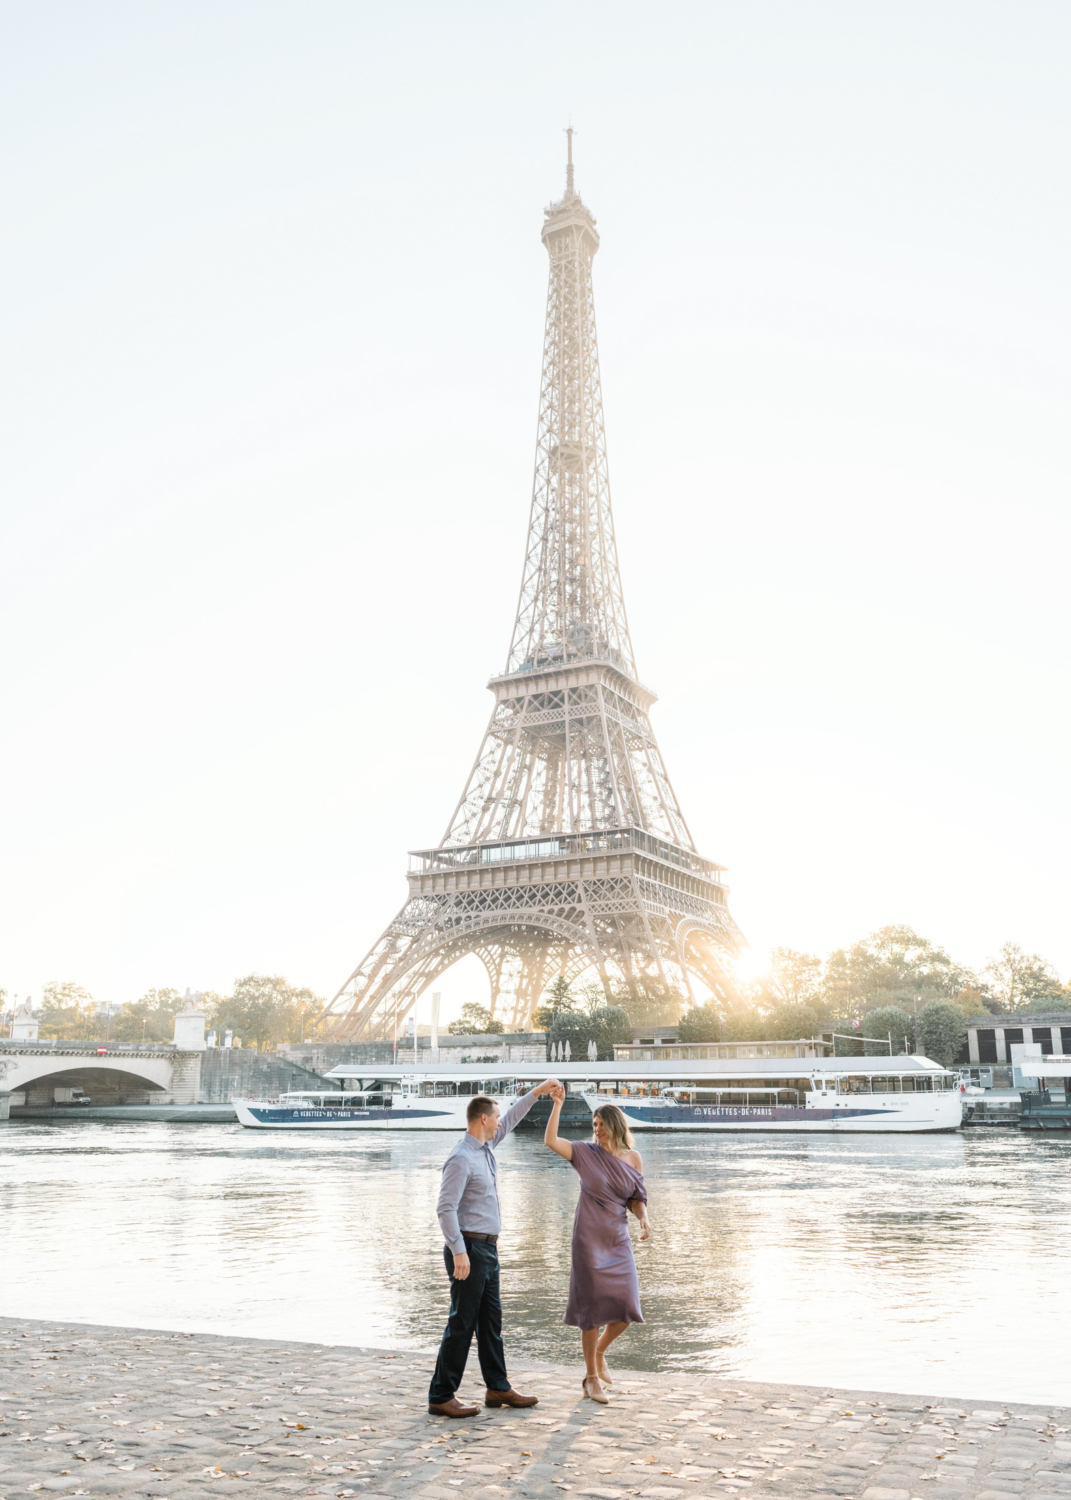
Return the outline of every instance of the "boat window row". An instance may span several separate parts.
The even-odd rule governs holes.
[[[802,1098],[814,1090],[825,1090],[843,1095],[925,1093],[951,1090],[957,1086],[956,1076],[949,1072],[921,1072],[902,1075],[866,1074],[832,1076],[827,1078],[791,1076],[777,1078],[747,1077],[718,1080],[641,1080],[629,1079],[569,1080],[565,1084],[568,1095],[634,1099],[671,1097],[700,1103],[699,1095],[751,1094],[757,1091],[773,1095],[789,1093]],[[391,1089],[411,1097],[433,1098],[469,1097],[484,1094],[502,1098],[518,1097],[536,1086],[540,1079],[494,1078],[473,1079],[441,1079],[374,1085],[388,1097]]]
[[[392,1107],[391,1086],[389,1084],[374,1091],[350,1092],[333,1092],[321,1094],[293,1093],[281,1096],[280,1102],[296,1107],[336,1110],[358,1108],[388,1108]]]
[[[636,1062],[727,1060],[824,1057],[832,1047],[819,1040],[763,1044],[738,1043],[715,1046],[705,1046],[693,1043],[661,1047],[649,1045],[623,1043],[615,1045],[615,1061]]]
[[[810,1078],[739,1078],[727,1079],[722,1083],[713,1080],[697,1081],[646,1081],[624,1080],[616,1082],[600,1080],[598,1084],[586,1083],[575,1085],[575,1091],[581,1093],[637,1098],[648,1097],[673,1096],[698,1102],[698,1095],[721,1093],[728,1091],[743,1092],[760,1091],[772,1093],[791,1091],[793,1095],[808,1092],[812,1086]]]
[[[937,1073],[919,1073],[903,1075],[851,1075],[828,1080],[828,1087],[834,1087],[841,1094],[927,1093],[951,1090],[957,1085],[953,1073]]]
[[[513,1079],[459,1080],[442,1079],[417,1083],[406,1083],[401,1086],[404,1093],[425,1098],[447,1098],[461,1096],[491,1095],[497,1097],[523,1095],[543,1080],[521,1081]]]

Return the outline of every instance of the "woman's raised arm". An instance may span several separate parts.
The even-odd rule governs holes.
[[[552,1101],[552,1108],[544,1137],[545,1144],[553,1151],[568,1161],[572,1160],[572,1143],[559,1137],[558,1126],[566,1092],[563,1085],[557,1083],[550,1091]]]

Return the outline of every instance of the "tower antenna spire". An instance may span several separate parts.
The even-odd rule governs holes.
[[[574,170],[572,152],[572,138],[574,133],[574,129],[571,124],[571,116],[569,124],[565,130],[567,137],[567,174],[566,187],[568,192],[574,191]]]

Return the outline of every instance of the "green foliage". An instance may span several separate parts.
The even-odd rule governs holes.
[[[832,1017],[823,1024],[823,1031],[834,1033],[834,1056],[863,1056],[862,1029],[858,1017]]]
[[[968,985],[949,998],[949,1002],[957,1006],[967,1019],[986,1013],[999,1014],[1003,1008],[994,997],[987,985]]]
[[[229,1029],[247,1045],[262,1051],[281,1042],[300,1041],[305,1026],[318,1016],[326,1003],[309,989],[292,987],[284,977],[251,974],[236,981],[233,993],[228,997],[211,997],[211,1024],[220,1032]]]
[[[640,1026],[675,1025],[686,1007],[685,997],[679,989],[663,981],[658,976],[642,976],[631,984],[621,981],[612,986],[613,1003],[626,1011],[634,1028]]]
[[[894,924],[880,929],[854,944],[849,950],[835,950],[827,959],[823,988],[826,1005],[839,1014],[857,1016],[861,1010],[888,1005],[903,1006],[917,995],[927,1002],[952,996],[973,980],[969,972],[954,963],[945,951],[902,924]]]
[[[112,1016],[108,1033],[110,1040],[126,1043],[167,1043],[174,1039],[174,1015],[183,1008],[182,998],[176,988],[149,989],[141,998],[124,1006],[118,1014]]]
[[[708,1004],[695,1006],[685,1011],[678,1022],[677,1029],[678,1038],[682,1042],[715,1042],[721,1040],[722,1018],[715,1006]]]
[[[551,1044],[569,1042],[572,1059],[586,1060],[589,1042],[595,1040],[600,1061],[613,1060],[613,1050],[615,1042],[631,1041],[632,1024],[627,1012],[621,1007],[604,1004],[587,1013],[579,1010],[559,1009],[554,1015],[550,1029]]]
[[[920,1009],[918,1023],[918,1049],[928,1057],[945,1067],[951,1067],[959,1060],[966,1046],[966,1030],[964,1016],[959,1008],[946,1002],[934,1001]]]
[[[769,1009],[790,1013],[795,1007],[805,1007],[813,1011],[820,1008],[822,1000],[822,960],[816,956],[778,946],[771,951],[771,964],[769,973],[758,982],[757,991],[766,998]]]
[[[829,1027],[820,1005],[776,998],[778,992],[765,984],[754,987],[720,1010],[713,1004],[697,1008],[683,1017],[677,1031],[681,1040],[710,1041],[784,1041],[809,1040]]]
[[[603,1007],[609,1003],[607,994],[601,982],[589,981],[576,990],[572,992],[572,1008],[592,1016]]]
[[[459,1017],[451,1022],[447,1029],[449,1034],[458,1035],[502,1034],[506,1031],[502,1022],[492,1018],[489,1008],[474,1002],[466,1002],[462,1007]]]
[[[989,981],[987,988],[997,1006],[998,1013],[1041,1007],[1049,1008],[1071,1000],[1071,989],[1061,983],[1051,965],[1037,954],[1026,954],[1019,946],[1009,942],[1004,944],[999,953],[986,965],[985,972]]]
[[[827,1029],[823,1012],[818,1004],[801,1001],[786,1001],[767,1012],[763,1024],[762,1039],[791,1041],[814,1039],[822,1030]]]
[[[561,975],[553,980],[544,993],[544,1003],[534,1011],[532,1023],[536,1030],[550,1032],[557,1012],[564,1009],[573,1010],[573,997],[570,983]]]
[[[683,1040],[691,1038],[692,1025],[699,1026],[704,1034],[694,1036],[695,1040],[745,1041],[810,1039],[826,1026],[826,1008],[823,997],[821,960],[816,956],[783,947],[772,950],[770,970],[750,984],[737,986],[730,994],[695,1009],[695,1023],[686,1012],[681,1023],[690,1033],[679,1032]],[[707,1011],[718,1017],[718,1028],[714,1032]]]
[[[41,1039],[82,1040],[98,1040],[95,1003],[90,993],[76,983],[52,981],[44,985],[42,996],[42,1003],[39,1014],[39,1035]]]
[[[721,1012],[721,1030],[719,1040],[735,1042],[740,1041],[760,1040],[764,1033],[764,1015],[748,994],[744,993],[738,996],[733,1003],[723,1008]]]
[[[556,1010],[564,1008],[571,1008],[571,987],[569,981],[563,976],[557,976],[546,989],[546,999],[552,1010]]]
[[[867,1038],[885,1038],[891,1033],[893,1056],[909,1050],[914,1027],[913,1015],[898,1006],[882,1006],[869,1011],[862,1019],[862,1030]],[[864,1051],[866,1055],[889,1055],[889,1044],[878,1041],[864,1041]]]
[[[614,1043],[624,1043],[632,1040],[632,1023],[627,1011],[622,1006],[606,1004],[596,1010],[591,1018],[597,1026],[594,1036],[598,1049],[598,1060],[613,1060]]]

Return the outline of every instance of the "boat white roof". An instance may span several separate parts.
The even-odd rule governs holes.
[[[532,1061],[429,1065],[348,1063],[335,1068],[322,1076],[335,1079],[423,1080],[540,1079],[550,1077],[571,1082],[627,1079],[641,1081],[678,1080],[835,1075],[899,1074],[949,1070],[921,1055],[882,1057],[679,1059],[659,1063],[634,1061],[545,1063]]]

